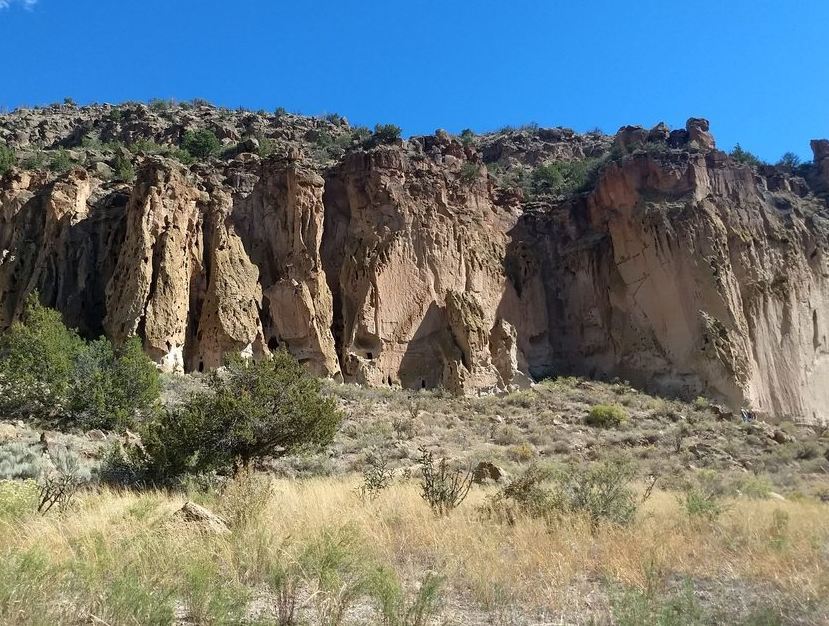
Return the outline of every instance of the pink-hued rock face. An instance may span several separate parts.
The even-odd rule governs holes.
[[[85,335],[106,334],[117,341],[138,333],[148,354],[167,370],[190,371],[218,367],[229,353],[257,358],[284,347],[318,375],[367,384],[448,389],[468,393],[520,387],[542,376],[567,373],[624,378],[648,388],[686,395],[707,394],[772,415],[826,422],[829,403],[829,222],[825,194],[829,187],[829,141],[814,141],[815,164],[798,170],[741,165],[717,150],[706,119],[690,119],[685,129],[624,127],[617,136],[528,127],[461,141],[444,132],[367,148],[357,146],[324,162],[308,156],[320,132],[348,132],[346,125],[323,129],[320,122],[296,118],[272,136],[285,142],[277,156],[263,158],[241,151],[257,149],[260,140],[244,139],[227,159],[186,167],[167,157],[135,155],[136,178],[130,183],[105,181],[105,167],[78,167],[59,175],[14,168],[0,180],[0,327],[8,327],[33,289]],[[547,172],[554,192],[536,190],[533,171],[541,164],[588,164],[595,174],[561,192],[572,171]],[[139,110],[132,122],[105,128],[113,135],[177,136],[165,122]],[[221,123],[226,142],[268,129],[267,120],[253,114]],[[53,140],[68,129],[56,121],[38,126]],[[34,143],[39,138],[21,121],[13,134]]]

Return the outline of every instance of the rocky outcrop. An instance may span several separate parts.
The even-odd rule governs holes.
[[[258,269],[258,280],[262,287],[262,318],[264,335],[268,348],[273,349],[284,346],[318,375],[340,377],[340,369],[332,333],[333,303],[320,256],[324,216],[323,195],[324,181],[322,177],[292,161],[272,162],[261,166],[260,177],[248,193],[237,194],[232,220],[244,243],[245,251]]]
[[[767,192],[749,167],[731,164],[722,153],[653,155],[643,152],[605,168],[594,191],[574,203],[520,219],[508,264],[521,269],[513,277],[528,311],[545,304],[546,332],[519,329],[519,344],[528,356],[530,371],[537,375],[566,370],[593,376],[618,376],[687,396],[699,393],[720,396],[733,406],[750,405],[762,411],[824,419],[829,377],[829,352],[824,331],[829,320],[829,264],[829,225],[822,202]],[[535,333],[540,349],[528,339]]]
[[[323,242],[323,260],[335,301],[335,329],[344,376],[348,379],[370,384],[401,384],[412,389],[441,386],[457,391],[497,387],[499,380],[489,346],[489,335],[498,318],[498,305],[508,287],[503,265],[510,216],[499,214],[491,203],[484,168],[458,141],[441,134],[410,143],[407,150],[388,148],[350,154],[326,181],[326,235]]]
[[[26,295],[35,290],[87,336],[104,332],[116,340],[138,333],[148,353],[163,367],[176,371],[216,368],[231,353],[257,358],[284,347],[317,374],[364,384],[446,389],[466,393],[525,386],[534,378],[565,373],[624,378],[650,388],[686,396],[708,394],[735,408],[746,405],[768,414],[820,421],[828,420],[829,228],[829,141],[814,141],[815,164],[797,167],[747,166],[718,151],[706,119],[690,119],[684,129],[625,127],[615,136],[530,127],[459,139],[443,131],[404,141],[339,142],[351,136],[346,122],[236,112],[227,116],[208,106],[168,112],[134,106],[74,109],[68,122],[65,107],[17,115],[0,123],[0,135],[22,155],[48,146],[68,146],[87,162],[61,174],[12,168],[0,182],[0,325],[7,326],[19,313]],[[187,129],[209,127],[228,145],[222,157],[191,166],[142,150],[98,146],[83,135],[93,131],[100,140],[142,141],[173,146]],[[579,163],[558,173],[581,179],[534,187],[533,171],[541,164]],[[132,160],[137,176],[130,183],[107,180],[111,152]]]

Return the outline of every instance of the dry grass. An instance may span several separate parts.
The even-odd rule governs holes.
[[[435,518],[412,482],[397,483],[370,502],[356,496],[357,477],[274,481],[273,493],[254,523],[236,527],[229,536],[213,536],[174,521],[171,515],[185,497],[157,492],[139,494],[104,491],[84,495],[69,514],[41,518],[28,513],[0,521],[0,553],[6,566],[0,577],[0,616],[4,623],[134,623],[237,623],[243,619],[264,624],[273,605],[273,570],[278,567],[302,562],[303,551],[327,534],[352,538],[343,544],[361,564],[390,567],[412,591],[429,570],[447,578],[440,623],[537,623],[556,619],[569,623],[610,623],[614,618],[614,590],[659,588],[665,593],[687,578],[702,594],[710,620],[738,621],[756,607],[771,607],[793,623],[819,623],[829,617],[826,599],[829,595],[829,520],[826,505],[812,501],[733,500],[717,524],[693,522],[682,511],[674,494],[657,490],[630,527],[602,526],[594,533],[586,520],[570,515],[551,525],[536,519],[520,519],[511,527],[480,518],[477,507],[494,488],[477,488],[452,516]],[[307,564],[299,575],[304,617],[316,624],[319,594]],[[381,623],[372,594],[364,594],[346,611],[347,623]],[[208,493],[197,496],[203,503],[221,510],[220,495]]]

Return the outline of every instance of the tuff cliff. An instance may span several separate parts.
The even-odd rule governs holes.
[[[741,162],[717,150],[706,120],[691,119],[684,129],[624,127],[614,136],[530,127],[457,137],[444,133],[404,140],[351,128],[345,120],[221,110],[207,105],[152,107],[135,105],[28,109],[0,117],[0,140],[14,152],[16,162],[0,178],[0,328],[12,323],[32,289],[83,333],[120,339],[139,333],[149,354],[168,370],[197,370],[219,366],[227,353],[263,354],[283,346],[318,374],[361,383],[446,388],[462,393],[528,384],[531,378],[564,373],[623,378],[650,388],[685,395],[706,394],[772,414],[819,421],[829,420],[829,281],[829,141],[814,141],[814,164],[770,166]],[[222,152],[192,162],[177,152],[188,131],[207,129],[223,142]]]

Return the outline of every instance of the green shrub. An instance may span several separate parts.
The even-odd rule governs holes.
[[[700,626],[711,623],[711,616],[706,614],[695,594],[691,582],[686,582],[683,590],[668,594],[652,586],[642,590],[631,588],[611,595],[611,604],[614,623],[620,626],[640,626],[646,624],[656,626]]]
[[[352,129],[352,137],[353,141],[360,143],[365,143],[369,141],[372,135],[371,129],[365,126],[357,126]]]
[[[42,151],[38,151],[22,160],[20,165],[27,170],[40,170],[46,168],[47,162],[46,154]]]
[[[472,145],[474,143],[475,135],[474,131],[470,129],[464,129],[460,134],[460,138],[463,145],[467,147]]]
[[[394,143],[401,139],[401,128],[393,124],[378,124],[375,126],[373,138],[374,142],[378,144],[387,144]]]
[[[175,102],[172,100],[170,100],[155,98],[150,100],[148,105],[150,109],[156,112],[161,112],[169,110],[174,106]]]
[[[38,512],[45,515],[54,507],[59,511],[66,511],[70,506],[74,497],[82,487],[91,481],[91,472],[89,467],[81,462],[77,455],[66,448],[58,448],[56,452],[49,452],[49,464],[45,467],[38,480],[39,496]]]
[[[474,163],[470,162],[465,162],[461,168],[460,177],[465,184],[470,184],[476,181],[479,177],[481,173],[480,171],[480,167]]]
[[[15,152],[4,143],[0,143],[0,177],[4,174],[16,164],[16,159]]]
[[[74,163],[68,151],[62,148],[52,154],[49,161],[49,169],[57,173],[62,173],[71,169]]]
[[[532,518],[550,519],[565,509],[561,490],[545,487],[544,484],[554,477],[549,469],[533,464],[496,493],[489,497],[479,510],[486,517],[512,526],[521,514]]]
[[[193,394],[183,405],[167,410],[145,425],[142,436],[151,480],[162,482],[190,473],[236,469],[264,456],[279,456],[310,447],[329,445],[342,418],[333,400],[320,395],[321,382],[308,374],[298,362],[286,352],[278,351],[272,357],[256,363],[239,358],[231,360],[223,372],[213,372],[208,379],[209,392]]]
[[[388,459],[380,452],[372,451],[363,466],[362,471],[363,482],[357,489],[358,494],[364,499],[373,500],[392,484],[395,474],[394,469],[389,466]]]
[[[275,153],[277,147],[275,142],[271,139],[264,137],[258,137],[259,144],[259,148],[258,153],[261,158],[266,158],[270,156]]]
[[[685,489],[684,493],[678,497],[680,504],[688,515],[693,520],[704,520],[710,522],[715,522],[723,512],[724,508],[720,501],[719,496],[710,489],[703,486],[693,486]]]
[[[785,152],[777,163],[779,167],[789,168],[787,169],[793,170],[801,164],[801,160],[799,156],[792,152]]]
[[[347,611],[354,602],[371,588],[371,573],[368,567],[364,541],[352,527],[346,526],[335,529],[326,528],[306,546],[299,558],[301,568],[313,591],[312,595],[317,613],[317,624],[331,626],[341,624]]]
[[[164,156],[175,159],[186,165],[191,165],[195,161],[192,155],[186,149],[159,144],[151,140],[138,140],[129,145],[130,151],[134,153],[141,152],[148,154]]]
[[[87,343],[63,323],[59,313],[40,304],[35,294],[28,297],[21,320],[0,336],[0,410],[11,416],[24,417],[55,417],[74,420],[86,427],[117,428],[131,426],[134,415],[152,412],[161,393],[158,370],[142,351],[140,340],[133,338],[116,348],[104,338]]]
[[[124,155],[125,154],[117,153],[114,162],[114,171],[116,179],[129,183],[135,181],[135,170],[131,160]]]
[[[76,360],[84,348],[84,342],[74,331],[66,328],[58,312],[41,306],[36,295],[32,294],[27,300],[21,320],[15,323],[4,333],[0,335],[0,411],[12,417],[43,417],[50,413],[60,415],[65,410],[71,390]]]
[[[212,131],[205,129],[202,130],[186,132],[182,141],[181,148],[194,158],[199,159],[206,159],[219,153],[221,149],[221,142]]]
[[[737,490],[744,496],[755,499],[768,499],[773,489],[773,485],[767,477],[749,474],[739,480],[736,486]]]
[[[632,466],[624,461],[617,460],[592,464],[586,468],[580,468],[571,472],[562,482],[565,503],[568,509],[573,512],[586,514],[594,528],[603,520],[619,525],[626,525],[632,522],[638,509],[638,505],[635,494],[630,487],[634,474]]]
[[[480,509],[485,516],[512,525],[520,515],[552,521],[563,513],[572,513],[586,516],[594,529],[602,521],[624,526],[632,522],[638,509],[637,497],[631,487],[634,474],[632,466],[624,461],[615,460],[557,471],[533,465],[488,499]]]
[[[422,580],[417,591],[411,598],[407,598],[407,594],[399,577],[395,571],[386,567],[378,567],[370,576],[368,587],[370,595],[378,602],[383,626],[424,626],[432,622],[440,607],[442,589],[445,579],[431,572],[427,573]]]
[[[702,396],[697,396],[693,401],[693,406],[696,410],[700,411],[704,411],[708,410],[711,406],[709,400]]]
[[[101,338],[86,345],[76,358],[69,404],[69,411],[74,419],[88,427],[119,430],[133,426],[137,415],[149,415],[156,408],[160,394],[160,381],[158,369],[143,352],[141,340],[133,336],[120,346],[114,347],[107,339]]]
[[[624,407],[616,404],[612,405],[599,404],[592,406],[584,421],[587,425],[604,428],[619,426],[628,419],[628,414]]]
[[[731,158],[738,162],[752,166],[759,166],[762,162],[756,155],[742,148],[738,142],[730,153]]]
[[[540,195],[568,195],[586,190],[594,182],[599,169],[604,161],[600,159],[586,159],[574,161],[559,161],[539,166],[534,169],[531,176],[531,189],[533,193]]]

